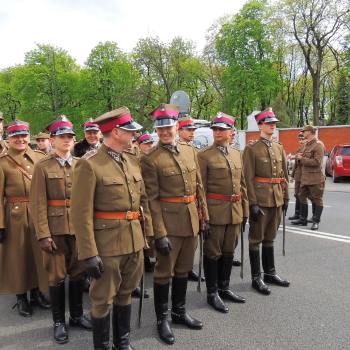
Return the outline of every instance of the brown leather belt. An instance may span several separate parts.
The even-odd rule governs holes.
[[[63,200],[48,200],[47,203],[49,206],[58,207],[70,207],[70,199],[65,199]]]
[[[190,203],[195,201],[196,199],[196,195],[188,195],[190,196],[174,197],[166,197],[160,198],[161,203],[162,202],[175,203]]]
[[[28,203],[29,201],[29,197],[6,197],[7,203]]]
[[[208,199],[220,200],[223,201],[236,202],[240,200],[242,196],[241,194],[226,195],[214,193],[208,193],[207,196]]]
[[[258,182],[263,183],[280,184],[286,182],[286,179],[284,178],[269,178],[259,177],[255,177],[255,181]]]
[[[115,212],[95,211],[93,216],[97,219],[116,220],[137,220],[139,219],[141,215],[139,211],[116,212]]]

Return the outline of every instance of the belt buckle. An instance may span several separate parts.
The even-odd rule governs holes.
[[[230,196],[230,201],[233,202],[235,201],[235,196],[237,195],[233,194]]]
[[[189,202],[190,204],[190,200],[189,196],[185,196],[183,197],[184,199],[184,203],[188,204]]]
[[[272,178],[272,181],[270,181],[274,184],[277,184],[278,183],[278,179],[276,178]]]
[[[126,213],[126,220],[130,221],[133,220],[133,216],[131,211],[128,210]]]

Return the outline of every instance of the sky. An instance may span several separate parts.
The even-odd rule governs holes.
[[[205,44],[205,38],[207,31],[217,19],[226,15],[231,15],[237,13],[246,0],[216,0],[212,1],[190,0],[92,0],[0,0],[0,69],[23,63],[25,53],[35,48],[35,44],[50,44],[65,49],[79,64],[83,65],[92,48],[100,42],[109,41],[115,41],[122,50],[129,52],[133,49],[138,39],[149,36],[157,36],[166,43],[176,36],[180,36],[195,43],[198,51],[202,50]]]

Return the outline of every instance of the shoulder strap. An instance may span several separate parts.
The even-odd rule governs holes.
[[[19,164],[17,162],[13,157],[8,154],[5,156],[15,165],[17,170],[21,173],[28,179],[31,181],[32,179],[32,175],[30,174]]]

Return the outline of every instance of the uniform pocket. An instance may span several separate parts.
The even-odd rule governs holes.
[[[228,170],[227,166],[221,166],[219,167],[210,167],[209,170],[209,177],[211,177],[217,179],[226,178],[229,174],[228,175]]]
[[[172,176],[179,175],[181,174],[181,170],[178,168],[174,167],[170,167],[168,168],[164,168],[162,171],[162,175],[165,176]]]
[[[56,206],[58,207],[52,206],[48,206],[47,213],[48,217],[52,217],[63,216],[65,214],[66,208],[62,206],[63,207]]]
[[[122,185],[124,184],[124,180],[122,178],[116,177],[110,177],[104,176],[103,178],[102,176],[102,181],[103,185],[107,186],[118,185]]]
[[[52,180],[55,179],[63,179],[63,175],[62,175],[58,173],[49,172],[48,175],[48,179]]]
[[[97,219],[96,220],[95,218],[94,225],[94,230],[103,230],[112,229],[116,228],[120,226],[120,221],[118,220]]]

